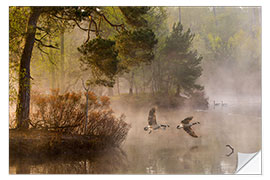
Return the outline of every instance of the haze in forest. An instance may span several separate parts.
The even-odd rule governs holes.
[[[157,37],[159,41],[158,46],[162,46],[164,39],[172,30],[173,24],[178,22],[180,17],[184,30],[190,29],[195,35],[193,42],[193,49],[198,51],[198,54],[203,57],[202,64],[203,71],[201,76],[197,81],[205,87],[206,96],[212,99],[224,100],[241,97],[248,98],[253,101],[261,96],[261,24],[260,9],[244,7],[246,8],[192,7],[181,7],[180,16],[178,7],[164,7],[162,17],[159,24],[155,24],[158,33]],[[87,33],[83,33],[78,27],[73,30],[69,30],[61,35],[54,37],[55,44],[60,44],[64,42],[64,57],[61,57],[61,51],[54,49],[45,49],[49,55],[43,53],[36,47],[33,52],[33,60],[31,63],[31,77],[33,78],[32,85],[33,89],[41,90],[48,93],[52,89],[59,88],[62,92],[69,91],[82,91],[82,87],[81,78],[85,80],[89,79],[89,71],[81,71],[80,60],[79,62],[80,54],[77,49],[87,38]],[[135,94],[146,91],[150,92],[151,72],[148,71],[152,68],[159,55],[155,55],[154,63],[147,65],[143,64],[135,68],[130,72],[119,76],[117,84],[113,87],[113,94],[117,95],[120,93],[129,93],[131,85]],[[109,95],[109,88],[99,87],[94,90],[101,95]],[[15,75],[11,68],[10,73],[10,82],[12,87],[16,88]],[[134,86],[130,82],[132,72],[134,72]],[[167,61],[165,56],[163,61]],[[142,77],[143,72],[145,77]],[[147,86],[143,85],[147,83]]]
[[[32,161],[26,163],[14,154],[30,153],[17,150],[18,141],[27,147],[36,148],[40,151],[65,152],[67,144],[69,150],[79,147],[78,154],[95,149],[103,150],[110,146],[120,148],[116,150],[109,150],[106,156],[96,155],[94,160],[85,156],[79,156],[78,160],[70,159],[81,170],[74,173],[110,173],[114,166],[115,157],[123,160],[124,169],[112,170],[113,173],[146,173],[151,173],[151,167],[155,173],[233,173],[235,160],[226,158],[226,142],[240,151],[253,152],[261,150],[261,12],[260,7],[107,7],[9,7],[9,115],[11,166],[15,166],[18,171],[27,163],[27,173],[31,173]],[[170,128],[150,134],[142,129],[148,124],[147,118],[152,107],[157,107],[157,119],[159,123],[170,124]],[[191,116],[202,124],[193,127],[199,138],[190,137],[184,130],[179,131],[175,128],[185,118]],[[52,155],[41,163],[52,172],[59,169],[67,174],[71,171],[60,166],[67,160],[59,158],[59,162],[50,163]],[[86,161],[103,162],[89,165]],[[83,158],[85,168],[82,172],[81,162]],[[25,136],[32,140],[30,146],[26,140]],[[132,168],[125,172],[127,163]],[[254,124],[255,128],[248,126],[249,123]],[[59,143],[59,135],[64,143]],[[101,167],[106,164],[104,172]],[[80,139],[91,137],[85,141]],[[37,143],[43,142],[44,147]],[[21,128],[26,131],[16,131]],[[251,139],[252,143],[246,140]]]

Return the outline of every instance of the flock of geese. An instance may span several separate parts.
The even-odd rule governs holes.
[[[156,108],[154,107],[149,111],[148,122],[148,126],[144,127],[144,130],[147,131],[149,130],[149,134],[154,130],[161,129],[159,128],[166,129],[167,127],[171,127],[169,125],[159,124],[157,122],[155,114],[156,110]],[[193,125],[200,124],[200,122],[191,123],[191,121],[193,118],[194,117],[190,116],[181,121],[179,125],[175,128],[179,129],[183,129],[186,132],[191,136],[195,138],[199,138],[198,137],[192,128],[191,128]],[[214,108],[217,106],[227,106],[227,104],[222,101],[220,102],[213,101]]]
[[[155,107],[150,110],[148,120],[148,126],[144,127],[144,130],[147,131],[149,130],[149,134],[154,130],[161,129],[159,128],[166,129],[167,127],[171,127],[169,125],[159,124],[157,123],[155,113],[156,110]],[[200,124],[200,122],[191,123],[192,118],[193,119],[192,115],[191,117],[188,117],[181,121],[179,125],[175,128],[179,129],[183,129],[186,132],[191,136],[195,138],[199,138],[198,137],[192,128],[191,128],[193,125]]]
[[[155,113],[156,109],[155,107],[150,110],[148,118],[148,126],[144,127],[144,130],[147,131],[149,130],[149,134],[154,130],[161,129],[159,128],[166,129],[167,127],[171,127],[169,125],[159,124],[157,123]],[[192,128],[191,128],[193,125],[200,124],[200,122],[197,122],[191,123],[191,121],[193,118],[193,116],[190,116],[181,121],[179,125],[175,128],[180,129],[182,129],[191,136],[195,138],[199,138],[198,137]],[[234,148],[230,145],[227,144],[226,147],[230,149],[231,151],[230,153],[225,156],[231,156],[234,152]],[[222,101],[221,104],[222,106],[226,106],[228,104],[224,104]],[[215,106],[215,102],[214,100],[214,104]]]
[[[213,103],[215,108],[215,106],[227,106],[227,104],[222,101],[220,102],[222,103],[219,103],[214,100]]]

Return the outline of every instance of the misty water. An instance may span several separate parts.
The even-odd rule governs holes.
[[[231,102],[224,106],[218,106],[214,107],[211,103],[208,110],[166,110],[157,109],[157,116],[158,123],[171,125],[165,130],[156,130],[150,134],[144,131],[143,127],[147,125],[148,108],[141,108],[135,111],[133,108],[126,108],[118,106],[114,108],[117,113],[124,112],[126,116],[126,120],[131,124],[131,128],[125,141],[120,149],[115,149],[84,156],[85,157],[71,157],[59,156],[48,159],[36,159],[31,157],[10,159],[10,173],[53,174],[135,174],[230,174],[235,172],[237,167],[237,152],[248,153],[258,152],[261,148],[261,104],[251,103],[239,104]],[[188,116],[194,116],[193,122],[199,121],[201,124],[192,127],[199,138],[194,138],[188,135],[183,129],[177,131],[176,127],[182,119]],[[225,156],[232,151],[225,145],[229,144],[234,148],[234,153],[229,156]]]

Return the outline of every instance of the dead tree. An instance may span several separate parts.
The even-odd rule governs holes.
[[[86,92],[86,103],[85,110],[86,116],[85,125],[84,134],[86,134],[87,127],[88,121],[88,97],[89,93],[88,95],[89,89],[90,88],[88,85],[87,89],[84,83],[83,78],[82,80],[82,85],[84,89]]]

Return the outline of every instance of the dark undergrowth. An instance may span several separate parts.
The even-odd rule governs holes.
[[[74,154],[81,155],[79,154],[89,153],[105,149],[109,147],[114,147],[115,145],[104,141],[102,138],[95,136],[91,136],[73,135],[62,133],[45,130],[30,129],[28,130],[10,130],[9,135],[9,149],[10,155],[23,156],[33,156],[37,157],[41,156],[42,157],[48,155],[48,156],[52,155],[67,154],[73,155]]]

